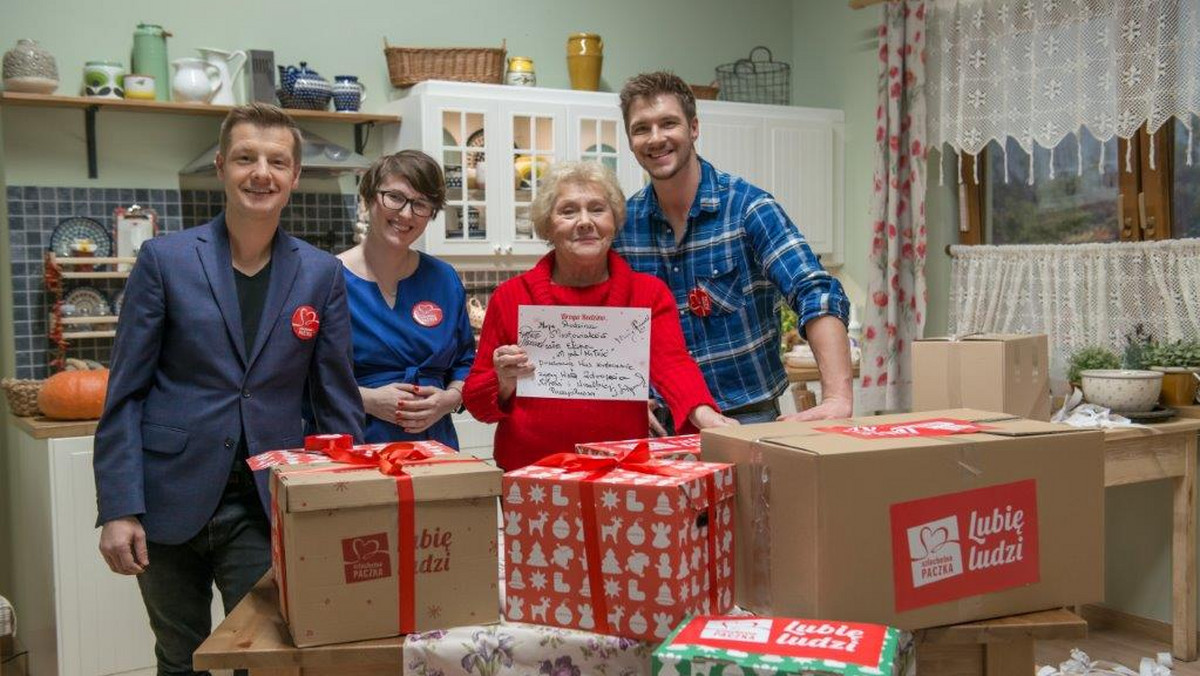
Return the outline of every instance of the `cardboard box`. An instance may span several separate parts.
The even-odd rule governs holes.
[[[694,617],[684,622],[652,654],[653,676],[676,676],[717,673],[722,675],[741,674],[745,676],[817,674],[836,674],[846,676],[884,676],[900,673],[899,646],[900,632],[894,628],[879,625],[784,618],[756,617]]]
[[[686,614],[723,613],[733,606],[733,511],[734,471],[732,465],[684,461],[655,461],[652,465],[668,468],[674,477],[617,469],[597,477],[593,472],[533,465],[505,474],[503,490],[507,620],[573,628],[605,634],[657,641],[664,639]]]
[[[762,615],[785,615],[884,624],[909,630],[1099,601],[1104,597],[1104,452],[1101,432],[965,409],[813,423],[780,422],[705,430],[702,434],[704,460],[737,463],[737,605]]]
[[[581,454],[611,457],[619,456],[632,450],[639,444],[646,443],[653,458],[671,460],[699,460],[701,444],[699,434],[604,442],[583,443],[577,445],[577,452]]]
[[[399,535],[406,511],[400,507],[398,478],[382,474],[377,468],[332,464],[281,465],[272,468],[272,556],[282,612],[297,646],[302,647],[383,637],[454,626],[498,622],[498,562],[496,518],[502,472],[478,459],[451,453],[404,467],[411,480],[412,500],[407,509],[412,515],[410,540]]]
[[[912,411],[919,411],[967,408],[990,411],[1000,411],[1028,419],[1049,421],[1051,414],[1050,402],[1048,338],[1045,334],[1028,335],[976,334],[953,340],[946,338],[933,338],[915,341],[912,346]]]

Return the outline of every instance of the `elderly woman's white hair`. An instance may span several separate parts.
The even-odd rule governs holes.
[[[538,194],[531,206],[531,214],[535,233],[541,238],[549,240],[551,221],[554,207],[559,197],[559,192],[564,185],[597,186],[601,189],[614,216],[615,232],[619,232],[625,223],[626,203],[624,195],[613,171],[603,164],[592,161],[570,161],[555,163],[540,181]]]

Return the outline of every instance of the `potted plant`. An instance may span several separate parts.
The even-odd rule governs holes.
[[[1114,369],[1121,369],[1121,360],[1115,352],[1105,347],[1097,346],[1090,346],[1081,349],[1071,355],[1068,367],[1068,380],[1074,386],[1078,387],[1081,383],[1081,372],[1085,370]]]
[[[1143,363],[1150,369],[1164,373],[1161,402],[1168,406],[1181,406],[1194,404],[1198,384],[1197,375],[1200,371],[1200,342],[1181,340],[1169,343],[1152,343],[1146,346],[1141,354]]]

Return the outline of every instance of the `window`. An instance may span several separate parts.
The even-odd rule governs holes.
[[[1161,129],[1152,137],[1143,130],[1132,140],[1114,139],[1102,144],[1085,129],[1081,134],[1068,136],[1054,151],[1035,146],[1033,161],[1034,182],[1029,185],[1030,155],[1010,138],[1004,151],[993,141],[979,156],[978,182],[971,163],[977,158],[965,156],[960,191],[964,221],[959,241],[968,244],[1057,244],[1164,239],[1175,237],[1200,237],[1200,165],[1193,146],[1193,166],[1187,164],[1188,126],[1177,120]],[[1151,167],[1151,143],[1155,161]]]

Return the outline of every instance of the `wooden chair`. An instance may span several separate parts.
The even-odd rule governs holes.
[[[919,631],[914,635],[918,675],[925,676],[1031,676],[1035,672],[1034,641],[1054,639],[1082,639],[1087,637],[1087,622],[1067,609],[1051,610],[929,629]]]

